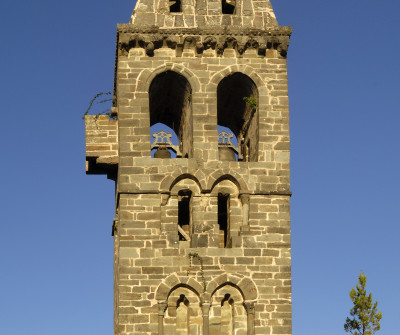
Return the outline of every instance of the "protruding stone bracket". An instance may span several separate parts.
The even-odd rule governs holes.
[[[115,219],[114,217],[112,227],[112,231],[111,235],[113,236],[116,235],[114,234],[118,232],[118,225],[119,221],[116,217]]]
[[[213,36],[208,36],[204,38],[203,43],[204,50],[211,49],[215,50],[217,42],[217,39]]]

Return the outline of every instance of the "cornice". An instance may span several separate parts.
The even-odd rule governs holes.
[[[191,48],[200,56],[204,50],[215,48],[217,55],[222,55],[226,48],[230,48],[235,49],[238,53],[239,57],[248,49],[256,49],[259,55],[265,55],[266,49],[274,49],[278,51],[282,57],[286,57],[290,36],[293,28],[284,26],[265,30],[266,29],[224,27],[194,28],[162,28],[155,26],[139,26],[128,24],[118,24],[118,36],[117,47],[120,55],[128,54],[131,48],[140,47],[145,49],[148,56],[153,56],[154,50],[162,47],[166,47],[177,50],[178,56],[184,49]]]
[[[221,35],[225,34],[236,35],[255,35],[262,36],[266,35],[273,36],[290,36],[292,32],[292,27],[288,26],[278,26],[274,28],[265,29],[249,28],[239,28],[231,26],[210,26],[206,28],[190,28],[186,27],[172,28],[167,28],[156,26],[141,26],[130,24],[118,24],[117,29],[119,33],[145,33],[153,34],[157,33],[170,34],[212,35]]]

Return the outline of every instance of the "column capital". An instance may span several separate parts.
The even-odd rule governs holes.
[[[158,315],[160,316],[164,316],[166,310],[168,305],[166,301],[165,303],[164,301],[162,302],[158,302]]]
[[[255,312],[255,303],[253,302],[244,302],[244,306],[248,314],[254,314]]]
[[[239,197],[243,205],[245,204],[249,205],[250,197],[250,195],[248,194],[240,194]]]

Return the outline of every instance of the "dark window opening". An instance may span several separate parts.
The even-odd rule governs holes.
[[[235,0],[222,0],[222,13],[225,14],[234,14],[235,10]]]
[[[179,226],[178,230],[179,240],[184,241],[190,240],[190,236],[191,234],[190,230],[191,222],[191,191],[180,191],[178,194],[178,226]]]
[[[218,215],[219,237],[219,248],[223,248],[227,247],[228,238],[229,220],[229,195],[224,194],[220,193],[219,195],[218,193]]]
[[[170,12],[173,13],[178,13],[182,12],[181,3],[181,1],[179,0],[174,0],[176,1],[172,1],[168,2],[170,3]]]

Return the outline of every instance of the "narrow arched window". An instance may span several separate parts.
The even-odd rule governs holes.
[[[229,195],[220,193],[218,195],[218,215],[219,237],[219,248],[223,248],[227,247],[227,241],[229,240],[228,236],[229,230]]]
[[[247,324],[247,317],[243,302],[243,296],[239,289],[229,283],[225,283],[220,286],[213,294],[211,298],[210,319],[209,317],[210,330],[210,334],[226,335],[245,334],[249,334]]]
[[[192,191],[179,191],[178,196],[178,233],[180,241],[190,241],[191,229],[191,199]]]
[[[161,326],[163,335],[167,335],[171,334],[178,335],[201,334],[202,320],[202,316],[200,304],[200,298],[197,292],[187,284],[181,284],[170,292],[167,299],[167,309]]]

